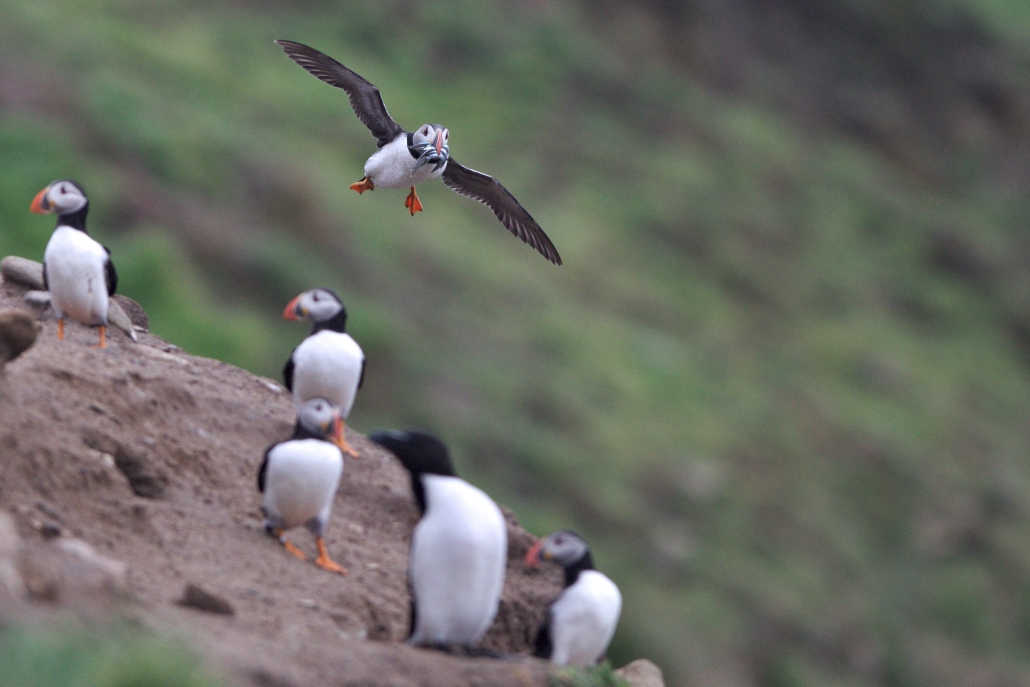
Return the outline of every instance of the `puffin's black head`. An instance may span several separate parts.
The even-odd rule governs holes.
[[[434,164],[434,172],[449,161],[449,149],[448,145],[449,135],[448,129],[439,124],[425,124],[412,134],[412,144],[408,149],[419,157],[412,171],[412,174],[422,166],[429,163]]]
[[[341,332],[345,331],[347,312],[338,295],[329,288],[317,288],[305,292],[292,299],[284,309],[283,317],[288,320],[295,321],[304,319],[312,321],[313,325],[312,333],[326,328]]]
[[[568,530],[563,530],[552,533],[546,537],[537,541],[527,552],[523,563],[530,567],[538,567],[541,560],[553,561],[565,569],[565,581],[566,587],[576,581],[580,571],[594,569],[589,549],[584,539],[575,532]]]
[[[447,447],[437,438],[425,432],[414,430],[380,430],[370,434],[369,438],[395,454],[405,468],[416,478],[421,475],[426,474],[449,476],[456,476]]]
[[[77,182],[70,180],[56,180],[40,191],[34,198],[30,206],[30,212],[49,214],[54,213],[59,216],[58,224],[85,230],[85,218],[88,211],[88,199],[83,188]]]

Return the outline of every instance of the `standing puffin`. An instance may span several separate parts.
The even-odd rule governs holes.
[[[299,548],[285,539],[284,530],[304,524],[315,537],[318,554],[314,564],[328,571],[346,575],[347,571],[329,558],[323,537],[333,501],[343,470],[343,457],[339,446],[342,442],[342,422],[337,408],[327,400],[318,398],[305,401],[298,410],[294,433],[290,439],[274,444],[267,449],[257,477],[258,491],[264,494],[262,510],[265,517],[265,528],[276,536],[285,549],[302,560],[308,559]]]
[[[541,558],[558,563],[565,570],[565,588],[551,606],[548,615],[536,638],[535,656],[549,659],[557,665],[593,666],[603,657],[612,638],[621,612],[621,595],[617,586],[606,576],[595,569],[586,542],[576,533],[567,530],[555,532],[536,542],[526,554],[525,563],[531,567],[538,567]]]
[[[325,398],[339,408],[342,419],[347,418],[354,402],[357,391],[363,384],[365,358],[362,349],[345,331],[347,312],[336,292],[325,288],[317,288],[301,294],[288,303],[283,314],[284,319],[294,321],[305,319],[312,320],[312,332],[294,349],[284,367],[283,374],[286,388],[292,392],[298,410],[304,402],[312,398]],[[341,449],[356,459],[359,453],[347,444],[341,431]]]
[[[544,231],[508,190],[492,177],[461,165],[450,156],[448,144],[449,130],[439,124],[425,124],[414,132],[407,132],[394,121],[387,111],[377,87],[334,59],[308,46],[288,40],[275,40],[290,58],[320,80],[345,91],[358,118],[378,140],[378,150],[365,162],[364,179],[349,186],[359,194],[377,187],[392,188],[411,187],[404,204],[412,216],[423,209],[414,188],[417,184],[442,176],[444,184],[460,194],[486,204],[509,231],[557,266],[562,264],[559,254]]]
[[[412,488],[422,516],[413,532],[409,568],[409,585],[412,595],[411,633],[406,642],[410,644],[471,649],[484,635],[494,620],[502,591],[507,557],[507,527],[500,509],[484,492],[457,477],[445,445],[436,438],[422,431],[377,431],[368,438],[394,453],[411,475]]]
[[[54,213],[58,215],[56,228],[44,251],[43,272],[44,288],[50,292],[51,300],[58,322],[58,339],[64,339],[64,320],[66,315],[86,326],[99,326],[99,348],[106,348],[106,326],[108,317],[109,297],[115,293],[117,277],[108,249],[87,235],[85,223],[88,210],[88,199],[80,184],[70,180],[56,180],[40,191],[31,202],[30,211],[34,213]]]

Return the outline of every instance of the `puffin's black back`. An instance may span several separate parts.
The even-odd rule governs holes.
[[[425,474],[431,474],[447,476],[456,476],[447,447],[433,435],[419,430],[380,430],[369,435],[370,439],[392,452],[411,475],[413,492],[423,515],[426,508],[424,488],[420,477]]]

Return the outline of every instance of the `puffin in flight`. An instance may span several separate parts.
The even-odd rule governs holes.
[[[339,409],[342,423],[349,415],[357,392],[363,384],[365,359],[362,349],[345,331],[347,312],[336,292],[326,288],[317,288],[300,294],[288,303],[283,314],[284,319],[295,321],[304,319],[312,321],[312,331],[292,352],[283,369],[284,384],[292,393],[298,411],[304,402],[313,398],[325,398]],[[346,443],[341,429],[340,448],[352,457],[357,458],[359,453]]]
[[[285,549],[302,560],[308,558],[297,546],[285,539],[284,530],[304,524],[315,537],[318,554],[314,564],[328,571],[346,575],[347,571],[329,557],[323,537],[343,469],[343,457],[339,446],[342,441],[342,422],[337,408],[326,399],[309,399],[299,407],[293,435],[290,439],[273,444],[267,449],[257,477],[258,490],[263,494],[263,511],[266,530],[276,536]]]
[[[446,648],[454,647],[473,648],[490,627],[496,614],[503,587],[507,556],[507,527],[500,509],[485,493],[456,476],[447,448],[440,440],[424,432],[390,430],[374,432],[369,438],[395,454],[411,476],[412,488],[422,516],[413,531],[409,567],[409,585],[412,596],[411,632],[407,640],[409,644]]]
[[[31,202],[30,211],[34,213],[58,214],[56,227],[45,249],[43,264],[44,287],[50,292],[52,306],[57,317],[59,339],[64,339],[64,320],[67,315],[86,326],[99,326],[99,348],[106,348],[106,329],[110,296],[116,292],[117,275],[108,249],[87,235],[85,223],[88,209],[88,199],[82,187],[73,180],[56,180],[40,191]]]
[[[507,189],[492,177],[461,165],[450,156],[448,144],[449,130],[439,124],[425,124],[413,132],[407,132],[394,121],[387,111],[377,87],[336,60],[313,48],[289,40],[275,40],[276,44],[296,63],[321,80],[345,91],[358,118],[378,140],[378,150],[365,162],[364,179],[349,186],[359,194],[377,187],[392,188],[411,187],[404,206],[413,214],[423,209],[414,188],[417,184],[442,176],[444,184],[460,194],[486,204],[509,231],[557,266],[562,264],[559,254],[545,232]]]
[[[621,595],[616,585],[606,576],[595,569],[586,542],[576,533],[566,530],[553,533],[535,543],[526,554],[525,565],[536,568],[542,559],[555,562],[565,569],[565,587],[550,607],[548,615],[536,638],[534,655],[550,660],[557,665],[593,666],[602,659],[614,634],[621,611]]]

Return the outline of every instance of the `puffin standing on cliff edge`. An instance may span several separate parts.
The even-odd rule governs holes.
[[[411,187],[404,205],[413,215],[423,209],[414,188],[417,184],[442,176],[444,184],[460,194],[486,204],[509,231],[557,266],[562,264],[560,256],[546,233],[505,187],[492,177],[461,165],[449,155],[449,129],[437,124],[425,124],[414,132],[407,132],[394,121],[387,110],[377,87],[336,60],[313,48],[289,40],[275,40],[289,57],[317,78],[346,92],[356,115],[378,140],[378,150],[365,163],[363,179],[349,186],[360,194],[377,187],[392,188]]]
[[[86,326],[99,326],[99,348],[106,348],[106,329],[110,296],[116,292],[117,275],[108,249],[87,235],[85,223],[88,210],[88,199],[80,184],[70,180],[56,180],[40,191],[31,202],[30,211],[36,213],[57,213],[57,225],[44,251],[43,270],[44,287],[50,292],[52,306],[57,317],[59,339],[64,339],[64,320],[66,315]]]
[[[304,524],[315,538],[318,554],[314,564],[328,571],[346,575],[347,571],[329,557],[323,537],[343,469],[343,457],[339,446],[342,441],[342,423],[338,409],[325,399],[311,399],[302,404],[298,411],[294,433],[290,439],[274,444],[267,449],[257,477],[258,490],[263,494],[263,511],[266,530],[275,535],[286,550],[304,561],[308,558],[299,548],[284,538],[284,530]]]
[[[317,288],[300,294],[288,303],[284,310],[283,318],[293,321],[305,319],[312,322],[312,331],[292,352],[283,369],[284,384],[293,394],[295,405],[299,409],[304,402],[312,398],[325,398],[339,408],[342,421],[348,417],[358,390],[363,385],[365,358],[362,349],[345,331],[347,312],[336,292],[326,288]],[[359,453],[345,442],[342,429],[340,448],[354,458],[359,457]]]
[[[502,591],[507,559],[507,527],[500,509],[484,492],[457,477],[445,445],[436,438],[421,431],[376,431],[368,437],[393,453],[410,473],[413,491],[422,516],[413,532],[409,568],[409,585],[412,596],[411,632],[406,642],[410,644],[447,648],[455,646],[472,649],[494,621]]]
[[[595,569],[586,542],[576,533],[566,530],[553,533],[535,543],[526,554],[525,564],[536,568],[542,559],[552,561],[562,566],[565,572],[565,588],[549,609],[548,616],[537,635],[534,655],[548,659],[558,665],[593,666],[603,657],[614,634],[621,611],[621,595],[616,585],[606,576]]]

